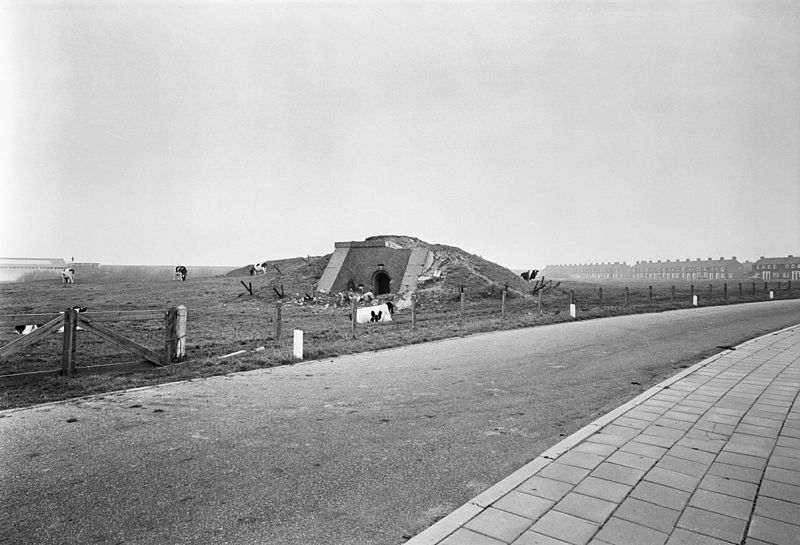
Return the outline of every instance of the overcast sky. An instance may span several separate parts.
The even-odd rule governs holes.
[[[514,269],[561,263],[736,256],[741,260],[800,253],[800,2],[597,1],[461,2],[71,1],[0,0],[0,256],[55,257],[110,264],[239,265],[261,260],[330,253],[336,242],[398,233],[458,247]]]

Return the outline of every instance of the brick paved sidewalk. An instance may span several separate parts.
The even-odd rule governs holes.
[[[651,545],[800,544],[800,325],[747,342],[699,363],[658,385],[573,435],[406,543],[413,545]]]

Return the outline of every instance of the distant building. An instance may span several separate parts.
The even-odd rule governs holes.
[[[800,280],[800,257],[795,257],[791,255],[785,257],[762,257],[753,264],[753,274],[764,280]]]
[[[0,257],[0,282],[13,282],[22,280],[28,277],[49,277],[47,276],[60,277],[61,272],[67,265],[64,259],[54,258],[16,258]]]
[[[548,265],[540,274],[548,277],[566,279],[605,280],[622,279],[631,277],[631,267],[624,262],[607,263],[580,264],[558,265]]]
[[[639,261],[632,268],[632,279],[665,279],[698,280],[705,279],[712,280],[742,278],[744,271],[743,266],[735,256],[729,259],[722,257],[716,261],[709,257],[705,261],[698,258],[694,260],[670,261]]]

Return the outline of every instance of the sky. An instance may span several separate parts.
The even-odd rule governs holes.
[[[800,253],[800,1],[424,1],[184,1],[0,0],[0,257],[57,257],[106,264],[242,265],[258,261],[331,253],[335,243],[384,234],[407,235],[460,248],[510,268],[538,268],[554,264],[736,256],[741,261]]]

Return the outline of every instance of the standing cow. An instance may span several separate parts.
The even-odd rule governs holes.
[[[257,263],[253,264],[250,270],[250,276],[257,276],[260,274],[267,275],[266,268],[266,262],[262,263]]]
[[[520,276],[524,279],[529,282],[533,282],[537,275],[539,271],[537,270],[531,270],[523,272]]]
[[[188,273],[187,269],[185,266],[181,265],[180,266],[176,266],[175,271],[174,277],[176,279],[180,278],[181,281],[185,281],[187,277]]]
[[[73,268],[69,267],[63,269],[61,274],[62,276],[62,284],[74,284],[74,278],[75,272]]]

